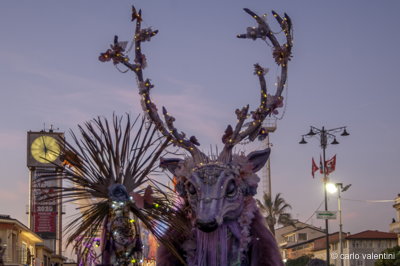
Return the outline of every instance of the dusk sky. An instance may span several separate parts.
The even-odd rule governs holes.
[[[289,65],[288,91],[283,92],[285,107],[280,109],[279,117],[285,111],[276,131],[269,136],[273,145],[271,159],[273,194],[280,192],[292,207],[293,217],[306,221],[321,203],[323,196],[322,183],[318,174],[314,180],[311,175],[311,157],[319,161],[321,151],[317,139],[309,139],[307,145],[298,145],[301,135],[307,133],[310,125],[329,128],[348,126],[350,137],[338,137],[339,145],[327,147],[327,158],[337,154],[337,170],[330,176],[333,181],[353,185],[343,196],[343,214],[344,230],[356,233],[365,230],[388,230],[394,213],[393,202],[369,203],[365,200],[393,200],[400,191],[400,117],[399,61],[400,33],[399,1],[346,0],[326,1],[315,0],[293,1],[230,0],[210,1],[156,0],[138,1],[49,1],[0,1],[0,90],[0,211],[27,224],[26,206],[28,202],[28,170],[26,166],[26,135],[28,130],[38,131],[51,125],[68,135],[69,130],[99,115],[111,117],[112,113],[137,115],[141,113],[135,78],[132,73],[121,74],[111,63],[98,62],[98,55],[107,49],[116,33],[123,40],[131,40],[134,30],[130,17],[132,4],[143,10],[144,26],[158,29],[160,34],[142,46],[149,62],[144,75],[151,78],[156,87],[151,92],[159,108],[164,105],[177,120],[176,126],[190,135],[196,135],[204,151],[208,152],[210,145],[221,144],[221,137],[227,125],[235,123],[235,109],[250,103],[250,109],[255,109],[259,101],[259,86],[257,77],[253,75],[253,64],[258,63],[271,69],[267,76],[270,92],[275,93],[275,84],[278,69],[271,56],[271,49],[265,42],[239,39],[235,35],[245,32],[247,26],[255,26],[255,21],[242,10],[247,7],[259,14],[268,13],[268,21],[276,32],[280,28],[271,15],[270,10],[289,14],[294,24],[294,39],[293,58]],[[336,210],[336,195],[329,195],[330,209]],[[254,147],[263,148],[261,142],[244,148],[249,153]],[[317,226],[323,226],[315,217],[307,221]],[[333,220],[330,231],[338,231],[338,222]]]

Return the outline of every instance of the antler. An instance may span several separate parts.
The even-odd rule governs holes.
[[[275,95],[268,95],[267,88],[265,77],[264,77],[268,70],[263,68],[258,64],[254,64],[255,70],[254,74],[258,76],[261,89],[261,101],[260,105],[255,111],[251,112],[252,120],[245,129],[241,131],[245,121],[248,117],[248,105],[244,107],[240,110],[236,108],[236,113],[238,121],[234,131],[229,124],[222,139],[225,146],[219,157],[220,160],[229,161],[231,157],[231,152],[234,146],[246,138],[252,141],[260,134],[264,134],[265,130],[262,127],[262,123],[267,116],[271,114],[274,110],[282,105],[283,99],[281,95],[283,91],[287,78],[287,64],[291,57],[291,49],[293,44],[292,31],[292,24],[289,16],[285,13],[282,19],[276,12],[272,11],[273,16],[276,18],[286,36],[286,43],[281,46],[277,39],[264,18],[259,16],[249,9],[243,9],[257,21],[259,27],[248,27],[246,33],[237,35],[238,38],[249,38],[255,40],[259,38],[264,40],[269,39],[273,46],[273,56],[277,64],[281,66],[281,75],[278,79],[278,85]]]
[[[195,136],[191,136],[188,140],[184,132],[178,132],[174,125],[175,118],[168,113],[165,107],[162,108],[165,122],[163,122],[158,113],[156,106],[150,97],[150,91],[154,86],[150,81],[150,79],[143,79],[143,70],[146,66],[146,57],[141,51],[141,43],[149,40],[158,33],[158,30],[152,30],[151,28],[141,29],[142,15],[140,9],[138,13],[133,5],[132,8],[132,21],[136,20],[136,24],[134,40],[135,56],[134,62],[133,64],[129,62],[129,58],[124,54],[126,43],[122,43],[118,42],[118,36],[115,36],[114,41],[114,45],[104,53],[100,55],[99,60],[103,62],[112,60],[115,65],[121,63],[136,74],[139,89],[139,93],[141,96],[141,103],[143,110],[147,116],[155,125],[158,130],[166,137],[171,140],[174,144],[187,150],[192,156],[195,162],[203,162],[207,160],[207,156],[198,149],[199,144]]]

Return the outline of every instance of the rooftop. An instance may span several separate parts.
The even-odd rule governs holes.
[[[323,236],[316,239],[315,238],[314,245],[314,251],[326,249],[326,238],[327,237]],[[334,232],[336,233],[329,234],[329,243],[331,244],[339,242],[339,232]],[[345,238],[348,234],[348,233],[343,232],[343,238]]]
[[[20,229],[21,229],[21,235],[26,237],[30,239],[32,241],[36,243],[39,243],[43,242],[43,239],[39,238],[41,237],[31,230],[25,225],[16,219],[10,217],[10,215],[6,215],[0,214],[0,228],[1,228],[8,225],[15,226]]]
[[[375,230],[376,231],[371,230],[367,230],[356,234],[349,235],[346,239],[397,239],[397,234],[395,233],[384,232]]]

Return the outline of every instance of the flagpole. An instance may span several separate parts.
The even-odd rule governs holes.
[[[321,129],[311,126],[309,134],[302,135],[302,138],[299,144],[306,144],[305,137],[312,137],[318,135],[320,141],[320,145],[323,151],[323,162],[322,166],[323,174],[324,198],[325,206],[325,211],[328,211],[327,192],[328,175],[326,167],[326,150],[328,143],[328,139],[331,138],[334,140],[330,143],[334,145],[340,143],[336,140],[336,136],[334,134],[343,129],[341,136],[347,136],[350,134],[346,131],[346,127],[340,127],[327,130],[323,127]],[[325,219],[326,246],[326,259],[327,265],[330,265],[330,256],[329,233],[329,226],[328,219]]]

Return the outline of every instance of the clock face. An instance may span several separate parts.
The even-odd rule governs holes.
[[[48,136],[39,136],[32,142],[31,147],[31,153],[33,158],[37,161],[41,163],[50,163],[56,160],[58,157],[60,153],[60,147],[56,139],[52,137]]]

